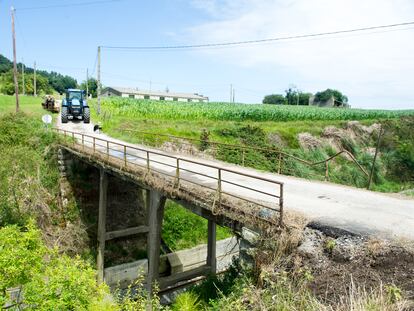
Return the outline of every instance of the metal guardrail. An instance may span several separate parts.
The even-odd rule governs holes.
[[[342,150],[324,160],[316,162],[311,162],[290,154],[278,149],[272,148],[250,147],[251,146],[229,144],[211,141],[204,141],[197,139],[190,138],[171,135],[152,133],[140,131],[124,129],[119,129],[120,131],[131,132],[144,136],[150,136],[155,137],[155,142],[157,143],[161,140],[158,138],[164,138],[180,140],[180,144],[193,146],[193,144],[187,143],[184,141],[190,141],[199,144],[205,143],[217,150],[221,147],[229,149],[239,149],[242,153],[241,164],[245,167],[246,150],[258,151],[270,153],[274,153],[277,158],[277,168],[275,171],[279,174],[283,174],[284,171],[289,173],[289,169],[284,168],[283,164],[286,158],[290,158],[294,160],[310,167],[314,167],[320,165],[324,165],[325,171],[325,175],[324,177],[325,181],[329,180],[329,163],[339,156],[343,154],[347,155],[362,173],[369,179],[369,174],[356,159],[353,154],[346,150]],[[142,139],[142,144],[144,144],[144,139]],[[316,174],[310,174],[316,176]]]
[[[283,182],[279,182],[271,179],[230,169],[186,158],[171,155],[158,151],[124,144],[104,139],[95,136],[54,128],[52,129],[69,139],[64,142],[68,147],[73,146],[84,152],[89,151],[93,154],[97,153],[105,156],[108,161],[112,158],[122,162],[123,168],[134,167],[139,167],[144,169],[148,172],[155,172],[174,179],[177,189],[184,182],[215,191],[216,193],[215,203],[217,202],[218,206],[222,206],[222,199],[224,195],[274,211],[279,212],[279,224],[282,225],[284,212],[283,201]],[[273,193],[256,188],[264,183],[276,190]],[[199,178],[213,182],[213,187],[201,182]],[[244,186],[239,180],[243,180],[249,184]],[[224,175],[228,175],[233,176],[233,179],[226,178]],[[203,169],[203,172],[197,171],[197,166]],[[273,205],[271,206],[262,202],[268,202]],[[250,193],[250,196],[246,196],[245,193]],[[233,191],[227,189],[233,187]],[[168,169],[174,173],[167,172]],[[240,196],[239,192],[245,194]],[[257,198],[263,199],[252,199],[252,197]],[[206,174],[206,170],[211,172]],[[275,202],[270,202],[269,199]]]

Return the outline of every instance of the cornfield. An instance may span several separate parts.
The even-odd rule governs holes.
[[[254,121],[285,121],[308,120],[350,120],[383,119],[394,118],[402,116],[414,115],[414,110],[371,110],[355,109],[333,108],[324,108],[308,106],[280,106],[257,104],[259,105],[245,104],[237,104],[213,102],[209,103],[190,103],[158,101],[140,100],[124,98],[110,98],[103,101],[102,106],[104,112],[113,115],[140,118],[150,118],[184,120],[208,120],[241,121],[247,120]]]

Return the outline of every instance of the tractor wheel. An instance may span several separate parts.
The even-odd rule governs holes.
[[[88,108],[84,108],[83,117],[84,124],[85,123],[90,123],[90,109]]]
[[[61,122],[63,123],[67,123],[68,121],[68,112],[67,107],[62,107],[61,114]]]

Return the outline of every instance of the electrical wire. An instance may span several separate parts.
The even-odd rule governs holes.
[[[66,7],[85,6],[94,5],[110,3],[124,1],[122,0],[96,0],[98,1],[79,2],[63,4],[59,4],[42,6],[26,7],[20,8],[16,8],[16,11],[25,11],[40,10],[44,9],[61,8]]]
[[[202,44],[182,45],[160,46],[117,46],[105,45],[101,46],[101,48],[109,50],[173,50],[196,49],[200,49],[216,47],[233,47],[245,45],[269,43],[274,42],[298,39],[311,38],[336,35],[341,34],[346,34],[362,32],[374,30],[388,30],[392,28],[407,26],[414,26],[414,21],[409,21],[411,22],[406,22],[393,24],[374,26],[359,28],[326,32],[315,33],[309,34],[295,35],[280,37],[269,38],[253,40],[238,41],[228,42],[208,43]]]

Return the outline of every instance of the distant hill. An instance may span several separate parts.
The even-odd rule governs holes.
[[[68,88],[77,88],[79,83],[72,77],[52,71],[50,72],[42,70],[37,70],[37,94],[62,93]],[[14,95],[13,68],[13,63],[6,57],[0,54],[0,93],[10,95]],[[33,80],[34,79],[33,75],[34,69],[29,67],[25,67],[25,93],[30,95],[34,93]],[[22,88],[21,63],[18,63],[19,75],[18,73],[19,92],[22,92]]]

